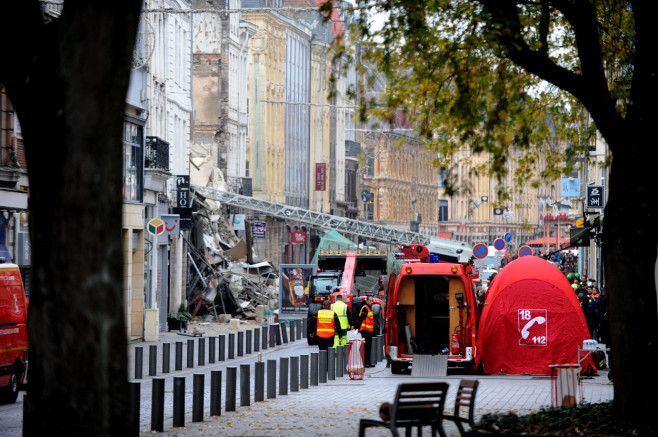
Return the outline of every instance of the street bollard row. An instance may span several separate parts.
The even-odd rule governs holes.
[[[294,320],[287,323],[278,323],[237,333],[237,343],[235,333],[228,334],[228,360],[239,357],[267,349],[269,340],[269,347],[273,347],[291,342],[301,338],[303,332],[305,337],[305,331],[306,320]],[[227,359],[227,335],[220,335],[216,337],[199,337],[197,343],[197,352],[196,365],[204,367],[206,358],[206,340],[208,340],[208,352],[207,356],[209,365],[215,363],[216,359],[221,362]],[[157,363],[158,345],[149,345],[148,376],[157,376]],[[171,343],[163,343],[161,359],[162,363],[161,374],[170,373]],[[134,379],[143,379],[143,349],[140,345],[135,350],[135,368]],[[195,367],[195,339],[188,339],[186,348],[187,358],[186,365],[188,369]],[[182,370],[183,342],[175,342],[175,371]]]
[[[346,345],[312,353],[299,356],[280,357],[278,373],[278,395],[284,396],[291,392],[295,392],[344,376],[349,347]],[[254,364],[253,398],[255,402],[263,402],[267,393],[267,399],[274,399],[277,395],[277,361],[273,359],[264,363],[259,361]],[[153,378],[152,391],[151,431],[164,432],[165,382],[164,378]],[[185,377],[173,377],[173,427],[185,427]],[[204,413],[205,374],[193,374],[192,411],[192,422],[202,422]],[[238,367],[231,366],[226,368],[225,393],[225,412],[236,412]],[[221,416],[222,382],[222,371],[214,369],[211,373],[210,392],[210,416]],[[251,364],[241,364],[239,375],[240,406],[250,406],[251,398]],[[139,436],[140,382],[131,382],[131,430],[133,435]],[[384,359],[383,344],[384,336],[373,336],[371,355],[373,365]]]

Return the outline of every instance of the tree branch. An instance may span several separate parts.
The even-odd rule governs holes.
[[[553,84],[576,97],[588,110],[604,135],[616,135],[623,120],[616,109],[615,102],[609,91],[603,65],[595,8],[591,2],[580,0],[554,0],[551,5],[563,14],[574,30],[580,63],[581,73],[577,73],[561,66],[554,62],[543,48],[537,51],[531,49],[523,38],[523,31],[517,8],[517,0],[479,0],[484,8],[491,16],[493,24],[497,27],[497,32],[491,34],[493,41],[501,46],[509,59],[536,76]]]

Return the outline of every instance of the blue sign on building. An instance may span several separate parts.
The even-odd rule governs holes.
[[[580,182],[579,178],[561,178],[561,197],[580,197]]]

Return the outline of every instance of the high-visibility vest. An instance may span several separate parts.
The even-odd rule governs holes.
[[[364,313],[362,312],[367,309],[367,313],[366,317],[362,323],[360,329],[358,330],[362,331],[366,331],[373,332],[374,330],[374,316],[372,311],[371,308],[366,305],[365,305],[361,308],[360,315]]]
[[[337,301],[332,305],[332,309],[338,317],[341,327],[343,331],[348,328],[347,309],[347,305],[342,301]]]
[[[317,320],[317,335],[322,338],[329,338],[334,337],[335,333],[334,323],[334,319],[335,313],[331,310],[322,309],[318,311]]]

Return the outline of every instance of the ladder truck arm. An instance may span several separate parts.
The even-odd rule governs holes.
[[[198,185],[191,184],[190,188],[196,193],[206,198],[215,200],[224,204],[247,209],[286,220],[292,220],[326,229],[334,229],[339,232],[349,233],[380,242],[400,244],[409,244],[413,243],[426,244],[430,243],[430,237],[419,233],[402,230],[347,218],[268,201]]]

